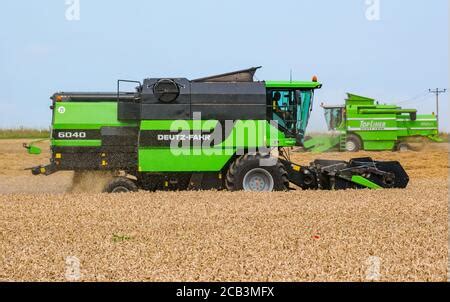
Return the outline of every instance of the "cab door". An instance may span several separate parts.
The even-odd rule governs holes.
[[[297,109],[296,94],[295,90],[287,89],[277,89],[275,90],[270,90],[268,94],[270,103],[270,114],[269,115],[270,119],[277,122],[280,129],[289,137],[295,137],[296,133],[297,113]]]

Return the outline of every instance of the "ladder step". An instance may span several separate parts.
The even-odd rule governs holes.
[[[340,142],[339,146],[340,150],[341,151],[345,150],[346,146],[346,138],[347,138],[346,134],[341,134],[340,137]]]

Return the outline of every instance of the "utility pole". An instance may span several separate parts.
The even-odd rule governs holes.
[[[439,95],[442,93],[446,93],[447,89],[439,90],[439,88],[433,89],[435,90],[429,89],[430,94],[431,93],[434,93],[436,96],[436,111],[437,127],[439,133]]]

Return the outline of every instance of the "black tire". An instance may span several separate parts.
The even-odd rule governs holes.
[[[345,149],[347,152],[357,152],[361,150],[362,148],[362,144],[361,140],[358,135],[352,134],[350,134],[347,136]]]
[[[254,173],[261,173],[271,177],[272,181],[270,186],[260,191],[287,191],[289,188],[288,174],[281,162],[277,160],[276,164],[272,166],[261,166],[259,161],[265,157],[259,154],[247,154],[236,159],[231,165],[227,173],[226,180],[226,186],[229,191],[239,191],[246,190],[244,183],[245,176]],[[247,191],[258,191],[256,190],[252,190],[247,187]]]
[[[124,177],[116,177],[107,184],[104,189],[103,192],[112,193],[118,193],[137,192],[138,188],[134,181],[128,178]]]
[[[398,142],[396,146],[396,150],[400,152],[404,152],[411,151],[412,149],[410,145],[408,143],[404,142]]]

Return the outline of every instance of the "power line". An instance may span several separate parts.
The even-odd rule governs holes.
[[[415,99],[408,102],[408,106],[411,105],[417,104],[420,103],[425,103],[430,100],[428,99],[432,96],[429,95],[429,92],[427,92],[427,95],[424,95],[420,97]]]
[[[431,89],[429,89],[429,93],[434,93],[436,96],[436,111],[437,127],[439,133],[439,95],[442,93],[446,93],[447,89],[443,89],[441,90],[438,88],[437,88],[433,90]]]
[[[430,92],[426,91],[422,91],[421,93],[415,96],[408,99],[397,102],[397,104],[399,104],[408,103],[420,98],[421,99]]]

